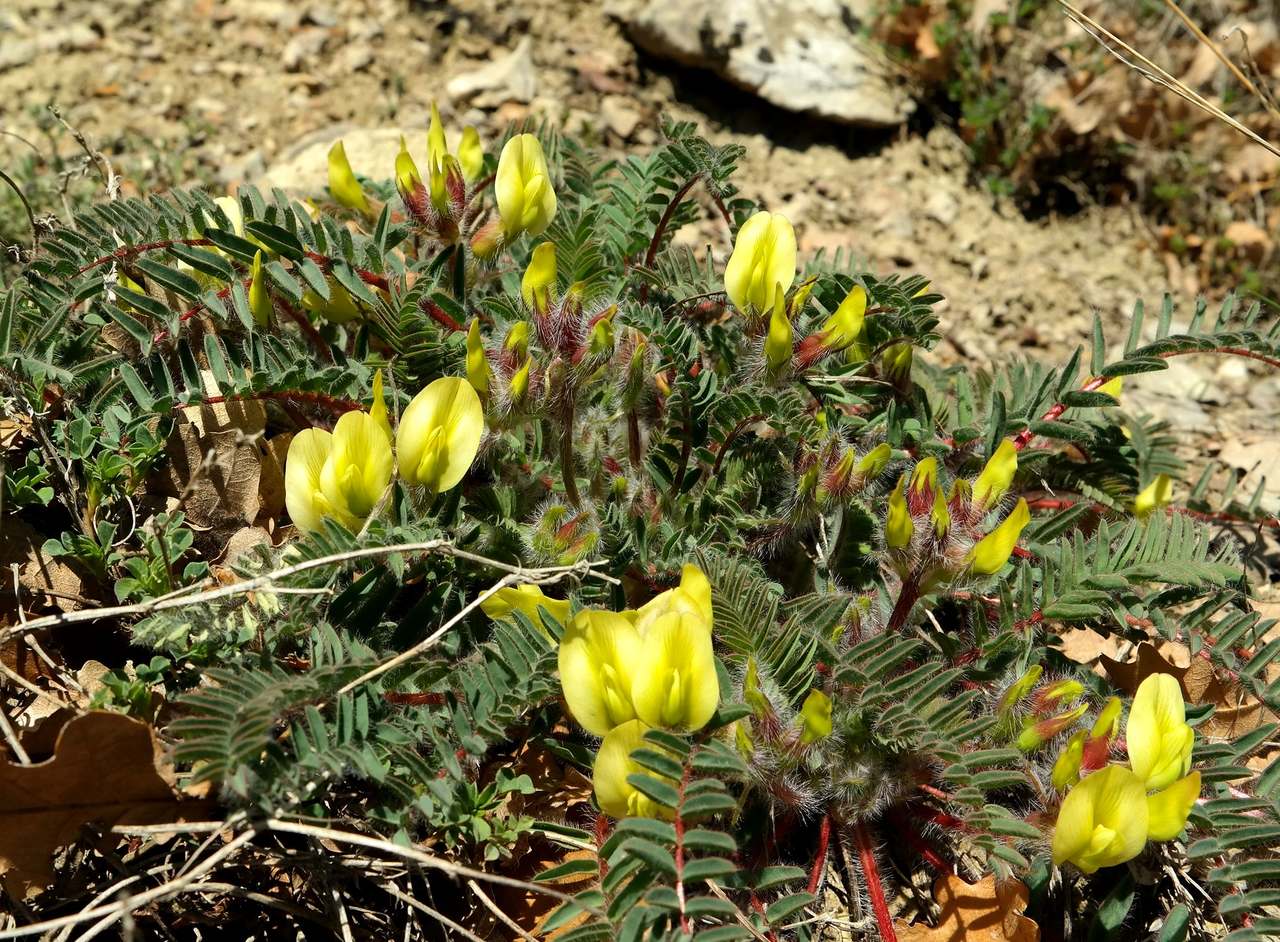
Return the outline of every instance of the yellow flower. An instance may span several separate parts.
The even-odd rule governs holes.
[[[926,457],[915,466],[911,475],[909,485],[912,494],[920,494],[936,489],[938,470],[937,458],[932,457]]]
[[[542,242],[532,252],[529,264],[523,276],[521,284],[521,293],[525,303],[529,308],[544,312],[549,303],[556,281],[557,274],[555,245],[550,242]]]
[[[682,568],[681,580],[679,585],[656,596],[634,613],[634,621],[642,636],[663,616],[673,612],[694,614],[703,621],[706,633],[710,635],[713,625],[711,586],[704,572],[695,564],[687,563]]]
[[[524,231],[533,236],[540,235],[550,223],[556,212],[557,202],[542,146],[534,135],[525,133],[514,136],[504,146],[499,159],[495,182],[496,201],[506,237],[511,240]]]
[[[571,714],[587,731],[600,736],[636,717],[637,712],[632,702],[633,677],[638,676],[643,644],[635,625],[623,615],[602,610],[583,610],[566,627],[559,649],[558,664],[563,692]]]
[[[867,479],[878,477],[887,468],[892,456],[892,447],[886,442],[882,442],[866,454],[859,462],[856,469],[858,474]]]
[[[458,484],[475,458],[484,430],[483,408],[475,390],[468,382],[456,377],[444,377],[434,381],[416,395],[402,415],[396,436],[396,450],[401,477],[409,484],[424,486],[436,492],[446,491]]]
[[[1020,498],[1014,509],[998,527],[984,537],[974,546],[969,555],[970,567],[976,575],[992,575],[999,571],[1009,559],[1022,531],[1030,521],[1030,513],[1025,499]]]
[[[465,180],[470,183],[478,179],[483,170],[484,162],[484,151],[477,131],[474,126],[469,125],[464,128],[458,150],[458,161],[461,167]]]
[[[979,508],[986,508],[996,503],[1008,490],[1017,469],[1017,450],[1011,440],[1004,438],[989,459],[973,485],[973,501]]]
[[[784,309],[782,291],[778,290],[775,295],[775,301],[764,345],[764,351],[767,365],[770,373],[776,373],[791,360],[793,349],[793,331]]]
[[[1185,721],[1185,707],[1178,681],[1169,674],[1157,673],[1148,676],[1140,685],[1131,706],[1126,727],[1126,740],[1131,767],[1138,778],[1151,790],[1161,790],[1187,774],[1190,768],[1194,732]]]
[[[906,480],[904,475],[890,495],[888,503],[888,513],[885,529],[885,538],[889,549],[903,550],[910,542],[914,533],[914,524],[908,510],[904,492]]]
[[[328,182],[330,192],[336,202],[343,206],[365,214],[371,214],[370,204],[352,169],[345,152],[344,143],[341,139],[335,142],[328,153]]]
[[[1000,715],[1005,715],[1020,703],[1038,683],[1043,672],[1043,666],[1038,663],[1029,667],[1006,691],[998,704],[997,711]]]
[[[323,518],[330,518],[353,531],[358,530],[381,497],[391,480],[394,462],[380,372],[375,377],[373,388],[374,402],[369,412],[348,412],[339,419],[332,433],[317,429],[306,429],[293,437],[287,454],[285,474],[286,507],[295,525],[306,533],[321,529]]]
[[[1075,702],[1084,692],[1084,686],[1080,681],[1073,679],[1064,679],[1048,686],[1041,695],[1044,704],[1056,706],[1061,705],[1069,705]]]
[[[1060,792],[1065,792],[1078,781],[1083,758],[1086,732],[1082,730],[1072,736],[1054,764],[1051,775],[1051,780],[1055,789]]]
[[[1157,842],[1174,839],[1184,829],[1190,810],[1200,794],[1200,771],[1195,771],[1148,797],[1148,838]]]
[[[518,586],[503,588],[481,603],[481,609],[490,619],[501,620],[509,617],[513,611],[519,611],[526,615],[535,626],[541,627],[542,623],[538,608],[542,608],[563,625],[568,621],[571,609],[569,601],[551,598],[544,594],[536,584],[522,584]]]
[[[516,359],[524,359],[528,353],[528,340],[529,326],[527,321],[518,321],[510,327],[503,344],[504,350],[515,355]]]
[[[488,392],[491,373],[480,329],[479,318],[473,319],[468,329],[467,338],[466,368],[468,380],[476,391],[482,395]]]
[[[855,285],[836,310],[823,325],[822,330],[825,346],[832,350],[848,350],[852,353],[860,353],[851,349],[862,339],[867,305],[867,297],[865,289],[860,285]],[[855,359],[864,359],[863,355]]]
[[[1140,519],[1144,519],[1169,504],[1172,496],[1172,480],[1168,475],[1163,473],[1158,475],[1135,497],[1133,507],[1134,514]]]
[[[397,188],[402,197],[407,199],[409,195],[414,194],[422,185],[421,176],[415,163],[407,148],[407,143],[402,135],[400,142],[400,148],[395,163],[395,169]]]
[[[640,720],[633,720],[618,726],[605,735],[594,763],[592,777],[597,803],[604,813],[616,818],[636,817],[659,818],[671,818],[672,812],[641,793],[626,780],[630,774],[643,774],[658,777],[631,759],[631,753],[642,747],[662,751],[644,740],[645,725]]]
[[[1118,731],[1122,705],[1120,698],[1114,696],[1109,699],[1100,712],[1089,734],[1090,739],[1113,738]]]
[[[431,113],[428,134],[428,154],[429,162],[432,166],[441,164],[449,154],[446,137],[437,104],[433,101],[431,105]]]
[[[274,309],[269,290],[266,285],[263,270],[263,254],[260,249],[255,255],[251,268],[251,277],[248,295],[249,306],[255,324],[262,326],[267,325]]]
[[[939,540],[944,540],[950,530],[951,522],[951,517],[947,503],[942,492],[940,489],[934,491],[934,500],[930,515],[931,522],[935,537]]]
[[[323,299],[314,291],[309,289],[305,292],[301,303],[305,310],[312,311],[333,323],[346,323],[361,316],[361,311],[348,291],[336,279],[327,278],[330,296],[327,301]]]
[[[526,358],[521,366],[512,376],[509,382],[508,390],[510,398],[513,402],[519,402],[524,399],[528,391],[532,358]]]
[[[642,643],[635,662],[631,685],[632,701],[636,715],[649,726],[673,729],[698,730],[710,720],[719,703],[719,687],[710,632],[700,614],[671,611],[661,616],[648,627],[642,636],[636,632]]]
[[[741,311],[762,314],[774,311],[778,293],[784,295],[794,282],[796,263],[796,239],[791,223],[781,214],[760,211],[747,220],[739,230],[725,273],[725,288],[730,299]]]
[[[1124,380],[1122,376],[1112,378],[1098,387],[1097,391],[1109,395],[1118,400],[1122,392]]]
[[[881,367],[887,379],[895,383],[905,383],[910,377],[913,360],[913,346],[908,343],[893,344],[885,350],[882,356]]]
[[[613,304],[594,319],[591,325],[588,340],[588,353],[594,357],[602,357],[612,353],[615,346],[615,336],[613,324],[614,318],[618,311],[618,304]]]
[[[833,729],[832,716],[832,702],[829,696],[819,690],[814,689],[810,691],[802,705],[800,713],[803,725],[800,742],[807,745],[829,737]]]
[[[1086,873],[1125,862],[1137,856],[1145,845],[1148,834],[1148,805],[1146,791],[1141,780],[1126,767],[1111,765],[1089,775],[1070,790],[1062,804],[1052,838],[1052,854],[1055,865],[1070,862]]]

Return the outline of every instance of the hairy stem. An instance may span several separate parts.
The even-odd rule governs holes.
[[[563,418],[560,436],[560,460],[563,483],[567,499],[575,508],[581,504],[575,476],[574,461],[574,440],[573,435],[575,416],[573,404],[571,398]]]
[[[688,193],[700,178],[699,174],[691,178],[673,195],[657,225],[655,231],[645,255],[644,264],[645,268],[651,268],[653,264],[665,233],[675,213]],[[642,284],[640,290],[640,299],[643,303],[648,300],[648,284]]]
[[[920,599],[920,588],[914,574],[904,582],[899,596],[890,616],[886,630],[891,633],[899,631],[903,628],[915,604]]]
[[[817,851],[812,865],[807,889],[809,893],[816,894],[824,871],[827,859],[832,827],[832,820],[830,814],[825,814],[822,819],[819,834]]]
[[[853,825],[854,836],[858,852],[865,885],[870,899],[882,942],[899,942],[889,910],[870,835],[864,822],[860,822]]]

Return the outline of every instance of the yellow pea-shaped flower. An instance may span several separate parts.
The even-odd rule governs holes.
[[[485,349],[483,338],[480,331],[479,318],[472,320],[467,332],[466,355],[466,365],[467,377],[472,386],[479,394],[484,395],[489,391],[491,371]]]
[[[797,256],[794,230],[788,219],[780,214],[760,211],[747,220],[739,230],[725,273],[725,289],[732,303],[742,311],[762,314],[774,311],[778,293],[785,295],[794,282]]]
[[[1148,805],[1146,789],[1139,778],[1124,766],[1110,765],[1089,775],[1070,790],[1061,806],[1052,839],[1052,856],[1055,864],[1072,863],[1085,873],[1126,862],[1140,853],[1148,838]]]
[[[774,294],[775,300],[764,345],[765,358],[770,373],[775,373],[791,361],[793,350],[793,330],[790,322],[786,315],[781,290]]]
[[[483,408],[476,390],[465,380],[455,377],[444,377],[434,381],[416,395],[401,417],[396,436],[396,452],[401,477],[409,484],[423,486],[435,492],[446,491],[457,485],[473,462],[484,432]]]
[[[801,707],[800,715],[802,720],[801,743],[807,745],[829,737],[833,729],[832,712],[832,702],[829,696],[822,691],[814,689],[810,691]]]
[[[514,610],[523,613],[536,627],[542,625],[539,609],[544,609],[554,618],[563,625],[568,621],[571,609],[569,601],[548,597],[536,584],[524,584],[514,587],[504,587],[481,603],[481,610],[494,621],[509,618]]]
[[[1134,514],[1140,519],[1145,519],[1153,513],[1162,509],[1171,502],[1172,494],[1172,481],[1168,474],[1160,474],[1135,496],[1133,507]]]
[[[1190,811],[1200,794],[1200,771],[1195,771],[1148,797],[1148,839],[1156,841],[1172,840],[1184,829]]]
[[[823,326],[824,345],[833,350],[845,350],[859,341],[863,335],[867,298],[866,290],[860,285],[855,285],[838,307],[835,313],[830,316]]]
[[[330,192],[336,202],[343,206],[365,214],[371,213],[370,204],[352,169],[346,154],[343,140],[337,140],[328,153],[328,183]]]
[[[888,498],[888,513],[884,531],[886,543],[890,549],[899,550],[904,549],[910,542],[914,533],[914,524],[908,508],[904,492],[907,480],[904,475]]]
[[[534,135],[525,133],[514,136],[505,144],[499,158],[495,181],[496,200],[504,231],[508,240],[513,239],[523,231],[535,236],[540,235],[552,221],[558,205],[542,146]]]
[[[348,412],[339,419],[332,433],[318,429],[306,429],[293,437],[287,454],[285,473],[286,506],[295,526],[307,533],[321,529],[323,519],[330,518],[353,531],[358,530],[378,502],[391,480],[394,464],[380,372],[374,379],[374,402],[370,412]]]
[[[656,620],[644,635],[632,676],[631,693],[636,716],[652,727],[694,731],[701,728],[711,719],[719,703],[719,687],[711,636],[700,616],[690,612],[669,612]]]
[[[1140,684],[1130,709],[1126,727],[1126,740],[1131,767],[1150,791],[1163,789],[1187,774],[1190,769],[1194,732],[1185,720],[1185,706],[1179,684],[1172,675],[1157,673],[1149,676]]]
[[[627,781],[629,775],[641,773],[657,777],[631,758],[632,752],[642,747],[662,751],[644,740],[645,725],[640,720],[632,720],[616,727],[605,735],[593,765],[593,784],[597,803],[604,813],[616,818],[636,817],[659,818],[672,818],[672,812],[643,794]]]
[[[544,311],[547,307],[556,283],[557,272],[555,244],[548,242],[543,242],[534,249],[521,282],[521,294],[526,306],[535,310]]]
[[[617,613],[598,610],[583,610],[571,620],[562,637],[558,657],[558,665],[564,697],[574,719],[589,732],[601,737],[637,716],[632,702],[632,682],[640,666],[642,645],[640,636],[631,620]]]
[[[1030,521],[1030,513],[1025,499],[1020,499],[1014,509],[998,527],[980,540],[969,553],[970,570],[979,575],[992,575],[999,571],[1009,559],[1022,531]]]
[[[1054,788],[1060,792],[1065,792],[1078,781],[1083,759],[1086,731],[1080,730],[1072,736],[1054,763],[1051,774],[1051,780]]]
[[[248,296],[249,307],[255,324],[259,326],[267,326],[274,308],[263,270],[263,254],[260,249],[255,255],[251,268],[251,275]]]
[[[1008,490],[1017,469],[1017,450],[1012,441],[1004,438],[988,460],[973,485],[972,499],[979,508],[986,508],[995,504]]]
[[[469,125],[464,127],[458,150],[457,158],[463,173],[465,180],[469,183],[476,181],[482,172],[484,164],[484,151],[477,130],[474,126]]]

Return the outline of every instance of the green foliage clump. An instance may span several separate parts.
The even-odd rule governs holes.
[[[1188,480],[1172,431],[1147,416],[1125,414],[1115,378],[1162,370],[1174,355],[1241,353],[1274,364],[1280,355],[1280,323],[1231,298],[1215,313],[1201,303],[1184,324],[1167,300],[1152,324],[1140,304],[1121,343],[1096,329],[1062,364],[933,367],[924,355],[939,339],[938,300],[923,277],[876,276],[829,259],[811,262],[783,301],[793,356],[766,355],[769,321],[728,303],[720,258],[672,243],[677,228],[702,221],[697,194],[706,194],[712,224],[736,234],[753,209],[731,183],[739,150],[706,143],[691,125],[667,123],[661,146],[618,162],[541,131],[559,209],[540,238],[510,236],[493,252],[492,156],[465,184],[458,176],[439,204],[409,187],[403,209],[385,186],[372,191],[367,216],[242,188],[238,220],[200,191],[99,202],[48,236],[0,295],[0,391],[5,411],[33,428],[5,457],[4,508],[50,529],[46,551],[74,565],[100,600],[138,603],[119,613],[150,664],[112,677],[100,704],[156,719],[183,774],[249,821],[318,821],[514,874],[531,847],[588,850],[540,875],[590,883],[548,919],[570,938],[818,938],[829,871],[854,912],[865,889],[883,931],[886,878],[873,846],[889,838],[894,862],[1020,877],[1031,886],[1034,914],[1104,934],[1122,923],[1173,924],[1195,908],[1194,931],[1221,920],[1237,942],[1265,935],[1279,881],[1280,763],[1256,773],[1244,764],[1275,736],[1274,722],[1235,738],[1198,738],[1193,759],[1205,787],[1182,840],[1148,844],[1121,912],[1102,884],[1068,868],[1057,880],[1047,851],[1058,804],[1050,770],[1078,721],[1085,727],[1113,690],[1057,650],[1070,627],[1182,641],[1269,710],[1280,709],[1269,623],[1250,609],[1240,553],[1225,524],[1266,520],[1260,498],[1214,493],[1209,472],[1190,488],[1191,504],[1134,516],[1134,502],[1161,474]],[[261,403],[262,424],[225,430],[176,500],[185,502],[231,450],[334,420],[366,404],[381,369],[393,417],[438,376],[469,376],[484,393],[486,432],[478,457],[460,486],[431,495],[394,480],[357,533],[334,522],[280,545],[281,507],[259,522],[271,538],[219,568],[211,529],[155,502],[190,406]],[[634,609],[675,581],[687,562],[710,579],[721,704],[711,723],[691,734],[651,729],[628,783],[663,813],[611,823],[579,803],[555,804],[566,779],[537,774],[533,754],[584,774],[596,745],[563,710],[555,657],[565,626],[547,606],[486,618],[481,608],[499,589],[534,581],[568,608]],[[1045,687],[1010,706],[1003,694],[1032,669],[1077,682],[1078,713],[1060,724]],[[1016,549],[979,568],[973,545],[999,526],[1019,497],[1033,512]],[[1017,452],[1016,475],[976,502],[972,482],[1006,441]],[[867,302],[856,343],[832,347],[829,325],[857,290]],[[521,290],[536,245],[554,245],[554,281]],[[376,887],[382,877],[354,866],[325,878]],[[1204,724],[1213,707],[1194,704],[1190,722]],[[173,709],[152,712],[159,688]]]

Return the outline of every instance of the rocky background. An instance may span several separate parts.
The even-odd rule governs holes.
[[[695,121],[714,139],[746,145],[746,194],[795,221],[804,252],[846,252],[873,271],[921,271],[945,297],[939,360],[987,363],[1016,355],[1062,359],[1087,338],[1095,312],[1115,331],[1139,298],[1153,308],[1168,291],[1187,312],[1197,291],[1219,296],[1232,285],[1208,282],[1170,246],[1170,235],[1132,200],[1083,191],[1069,215],[1036,212],[982,184],[963,123],[949,120],[922,89],[940,34],[927,4],[903,6],[884,35],[885,9],[871,0],[530,0],[517,4],[494,0],[9,0],[0,11],[0,167],[29,182],[44,168],[63,168],[56,187],[32,182],[28,191],[39,211],[57,211],[93,184],[76,162],[77,144],[47,110],[52,103],[108,157],[131,189],[199,184],[222,193],[245,181],[307,195],[323,188],[327,147],[342,136],[357,173],[389,177],[400,133],[424,136],[429,104],[436,100],[450,129],[472,122],[490,142],[512,121],[545,120],[619,153],[653,145],[660,113]],[[1188,451],[1215,456],[1246,488],[1268,472],[1280,498],[1280,445],[1275,434],[1280,379],[1254,371],[1244,361],[1179,358],[1169,371],[1130,380],[1125,406],[1167,417],[1186,439]],[[1117,70],[1109,88],[1061,70],[1036,79],[1057,120],[1085,136],[1108,133],[1107,119],[1174,98]],[[1276,173],[1278,160],[1227,132],[1215,133],[1212,156],[1255,188]],[[1271,270],[1274,221],[1261,209],[1227,244],[1259,267]],[[1275,12],[1255,3],[1252,52],[1264,66],[1275,35]],[[1219,86],[1226,71],[1183,34],[1183,58]],[[0,241],[21,241],[27,220],[5,192]],[[1092,38],[1058,17],[1052,42],[1097,53]],[[679,236],[724,256],[724,233],[711,225]],[[975,36],[1008,6],[999,0],[974,4]],[[1095,4],[1098,17],[1126,17],[1129,3]],[[1205,141],[1187,137],[1186,160],[1204,160]]]

